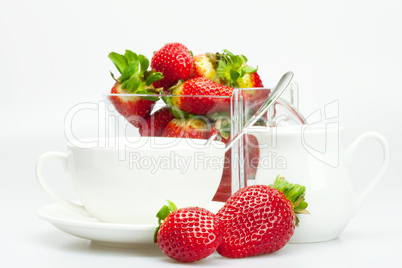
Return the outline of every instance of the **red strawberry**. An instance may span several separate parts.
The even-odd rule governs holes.
[[[170,89],[173,95],[183,95],[183,97],[172,97],[171,99],[172,105],[185,112],[192,114],[204,115],[208,113],[216,112],[229,111],[230,109],[230,98],[234,89],[217,83],[204,77],[197,77],[181,83],[179,83]],[[203,97],[197,97],[197,95],[218,96],[217,98]]]
[[[139,55],[127,49],[124,55],[113,52],[108,55],[115,65],[121,75],[117,80],[111,91],[112,94],[109,98],[118,112],[124,116],[130,123],[137,127],[141,125],[142,120],[150,114],[157,99],[157,97],[150,97],[130,96],[130,94],[154,94],[158,91],[153,85],[154,82],[163,78],[162,74],[154,71],[147,71],[149,64],[148,60],[144,55]]]
[[[182,44],[178,43],[167,43],[162,48],[155,52],[151,60],[151,68],[158,72],[161,72],[165,78],[155,83],[157,87],[163,87],[165,91],[176,83],[181,79],[186,80],[190,78],[194,75],[195,69],[195,65],[193,57],[189,49]]]
[[[289,240],[294,232],[295,225],[297,225],[295,213],[308,213],[306,210],[307,204],[304,200],[305,187],[291,184],[278,176],[273,186],[259,185],[249,186],[239,190],[232,196],[228,200],[224,206],[219,210],[217,214],[223,225],[224,233],[222,242],[217,250],[220,255],[231,258],[238,258],[252,256],[276,251],[282,248]]]
[[[158,212],[157,216],[159,220],[160,227],[156,229],[156,240],[159,247],[166,256],[181,262],[194,262],[206,258],[214,252],[221,242],[223,233],[222,226],[218,218],[211,212],[203,208],[195,207],[189,207],[176,210],[175,205],[170,202],[169,206],[165,206]]]
[[[141,136],[153,136],[157,137],[162,136],[163,133],[165,129],[168,124],[174,117],[170,111],[169,107],[165,106],[152,114],[151,116],[147,117],[143,123],[139,128],[139,132]]]
[[[164,137],[177,137],[184,138],[203,139],[207,138],[210,131],[209,126],[205,120],[197,118],[185,119],[180,119],[174,118],[169,122],[164,131],[162,135]]]
[[[151,112],[155,104],[155,101],[151,101],[137,96],[132,96],[125,90],[121,88],[121,84],[117,81],[111,91],[112,94],[125,94],[124,96],[114,95],[109,96],[110,101],[112,102],[117,111],[127,119],[127,121],[134,125],[135,127],[139,127],[141,124],[143,119],[148,116]]]

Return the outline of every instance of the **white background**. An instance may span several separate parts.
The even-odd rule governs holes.
[[[300,109],[307,116],[333,101],[339,101],[339,123],[345,127],[345,147],[365,131],[376,131],[387,137],[391,150],[391,162],[387,173],[340,238],[334,247],[342,248],[342,243],[355,247],[367,247],[366,256],[373,258],[367,263],[357,257],[355,264],[378,264],[387,260],[401,261],[402,244],[400,226],[401,215],[398,197],[402,183],[400,167],[402,158],[401,94],[402,54],[402,1],[253,1],[218,0],[188,1],[45,1],[8,1],[0,0],[0,165],[0,205],[8,219],[1,231],[6,258],[0,257],[0,263],[5,261],[21,266],[31,266],[30,261],[40,262],[40,254],[33,253],[32,248],[42,248],[56,251],[61,260],[64,254],[70,256],[72,252],[88,261],[96,262],[95,254],[107,252],[111,259],[103,260],[103,265],[121,259],[128,261],[132,256],[127,252],[101,250],[89,251],[84,244],[65,246],[62,241],[74,241],[78,239],[61,233],[34,215],[35,210],[52,201],[37,187],[34,175],[35,161],[42,152],[65,149],[64,118],[69,109],[78,103],[87,102],[98,103],[114,84],[108,72],[116,70],[107,57],[110,51],[122,52],[127,49],[150,56],[166,42],[182,42],[196,54],[226,49],[248,57],[250,65],[259,66],[259,72],[266,86],[273,86],[285,71],[293,71],[300,88]],[[368,141],[358,150],[352,167],[356,186],[361,191],[379,167],[382,159],[380,146],[375,142]],[[96,132],[96,114],[89,112],[75,122],[76,131],[90,135]],[[53,235],[61,239],[47,239]],[[347,244],[348,238],[353,240],[353,244]],[[384,248],[391,241],[392,247]],[[324,244],[313,249],[324,248]]]

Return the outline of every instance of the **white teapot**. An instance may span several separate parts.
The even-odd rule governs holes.
[[[304,243],[325,241],[337,238],[358,210],[364,200],[385,172],[389,161],[389,149],[386,139],[378,133],[368,132],[361,135],[352,145],[345,149],[343,145],[343,129],[336,124],[322,125],[305,125],[270,128],[264,127],[254,127],[247,132],[257,137],[260,150],[260,160],[255,179],[255,184],[272,184],[277,175],[285,177],[288,181],[306,186],[306,200],[310,214],[304,215],[298,215],[300,221],[290,242],[297,243]],[[356,148],[366,139],[376,139],[382,145],[384,154],[382,167],[363,192],[357,195],[353,187],[350,169],[350,164]],[[323,149],[317,150],[321,145],[325,145]]]

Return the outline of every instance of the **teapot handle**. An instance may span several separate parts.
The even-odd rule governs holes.
[[[374,139],[380,142],[383,148],[383,161],[382,166],[375,176],[369,184],[360,195],[356,199],[357,205],[356,212],[359,208],[368,195],[383,176],[388,166],[389,162],[389,148],[388,143],[385,137],[375,132],[366,132],[357,138],[349,147],[346,151],[346,161],[350,164],[355,153],[357,147],[364,141],[368,139]]]

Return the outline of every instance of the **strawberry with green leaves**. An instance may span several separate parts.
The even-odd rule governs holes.
[[[241,189],[231,196],[223,207],[218,211],[217,216],[222,221],[224,232],[223,239],[217,250],[220,255],[230,258],[239,258],[253,256],[273,252],[278,250],[285,246],[293,234],[298,221],[295,215],[297,213],[308,214],[307,209],[307,204],[304,199],[305,191],[305,187],[295,184],[291,184],[284,179],[278,176],[272,186],[261,185],[249,186]]]
[[[248,60],[244,55],[236,55],[225,49],[224,52],[216,54],[217,64],[216,63],[217,74],[223,84],[238,88],[251,88],[243,91],[242,92],[243,97],[248,107],[244,109],[256,112],[268,97],[271,91],[264,89],[258,90],[264,87],[261,79],[257,71],[259,69],[246,64]]]
[[[204,77],[224,85],[237,88],[256,88],[263,87],[263,84],[257,70],[259,69],[246,64],[248,60],[244,55],[236,55],[225,49],[222,53],[207,53],[198,55],[194,57],[196,69],[195,73],[197,77]]]
[[[228,112],[230,109],[230,100],[229,98],[232,94],[235,87],[242,88],[254,88],[252,89],[242,91],[245,102],[253,106],[248,108],[257,111],[268,96],[270,92],[269,90],[259,90],[255,88],[263,87],[263,84],[257,72],[257,68],[252,67],[247,65],[247,58],[243,55],[236,55],[225,49],[223,53],[211,53],[201,54],[194,57],[195,66],[195,78],[180,82],[168,90],[174,95],[183,96],[172,98],[172,104],[179,109],[191,114],[205,114],[216,112]],[[184,96],[196,95],[219,96],[217,98],[195,97],[184,97]],[[219,97],[228,97],[221,99]]]
[[[248,60],[244,55],[236,55],[225,49],[223,53],[216,53],[216,62],[217,75],[221,80],[223,84],[233,87],[242,88],[254,88],[263,87],[263,84],[257,72],[258,68],[252,67],[246,64]]]
[[[173,106],[189,114],[204,115],[216,112],[230,111],[230,98],[232,95],[234,88],[219,84],[211,80],[204,77],[196,77],[183,82],[178,83],[169,89],[173,95],[178,97],[172,97],[171,100]],[[212,96],[210,97],[204,97],[206,96]]]
[[[111,91],[112,94],[109,98],[118,112],[122,115],[132,124],[137,127],[139,127],[143,119],[150,115],[155,103],[158,98],[150,96],[148,97],[145,95],[152,95],[160,91],[154,87],[153,83],[160,80],[164,77],[161,73],[147,70],[149,66],[149,61],[145,56],[140,54],[139,55],[127,49],[124,54],[120,54],[113,52],[108,55],[109,57],[115,65],[121,76],[117,79],[112,75],[116,82]],[[143,94],[146,96],[130,96],[130,94]]]
[[[141,121],[141,125],[139,128],[139,132],[141,136],[160,137],[163,133],[165,129],[168,124],[174,117],[170,111],[170,109],[168,106],[164,106],[149,116],[142,122]]]
[[[197,207],[189,207],[177,209],[171,201],[168,205],[163,206],[161,210],[156,215],[160,226],[156,229],[154,241],[157,242],[159,247],[164,254],[173,259],[182,262],[194,262],[205,258],[212,254],[221,243],[223,234],[222,226],[219,219],[211,212],[203,208]]]
[[[180,43],[166,43],[162,48],[155,52],[151,60],[151,68],[158,72],[160,72],[163,74],[164,78],[156,82],[156,87],[162,87],[166,93],[168,93],[167,89],[174,85],[180,80],[186,80],[192,78],[194,75],[195,69],[195,65],[193,56],[191,52],[187,47]]]
[[[172,119],[167,125],[162,135],[164,137],[188,138],[197,139],[206,139],[208,136],[210,131],[210,127],[208,123],[202,118],[192,117],[194,118],[180,118],[182,119],[176,118]]]

